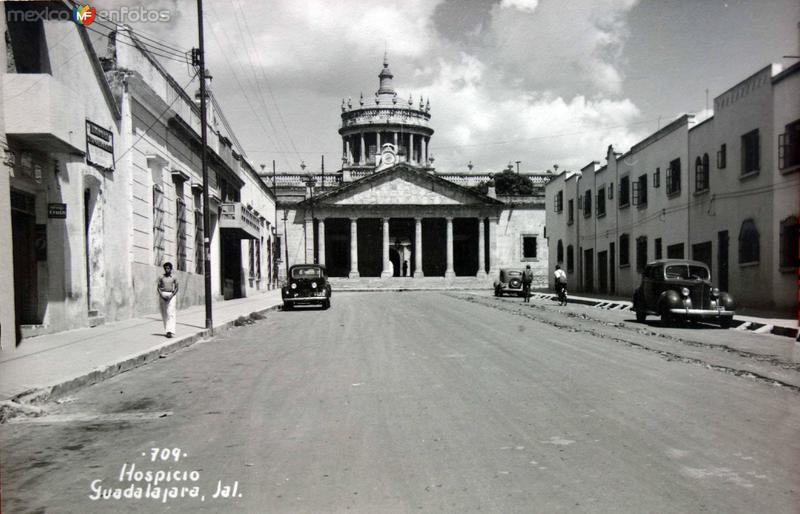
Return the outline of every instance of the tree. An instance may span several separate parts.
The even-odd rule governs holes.
[[[501,195],[519,196],[520,195],[532,195],[534,192],[534,184],[528,177],[518,174],[510,170],[504,170],[503,172],[494,174],[492,179],[494,182],[496,190],[496,194]],[[481,182],[472,188],[476,191],[485,194],[487,193],[489,183],[485,182]]]

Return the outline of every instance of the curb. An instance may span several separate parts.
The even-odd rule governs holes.
[[[54,384],[23,392],[1,402],[4,408],[9,411],[4,420],[18,414],[30,414],[31,405],[48,401],[83,387],[97,383],[164,357],[179,350],[190,346],[202,340],[206,339],[238,325],[242,317],[248,317],[262,315],[270,311],[279,310],[281,303],[269,307],[254,311],[230,321],[215,326],[211,329],[205,329],[139,353],[122,358],[119,362],[95,369],[70,379]],[[15,404],[19,406],[16,413],[13,408]]]
[[[418,291],[431,292],[466,291],[480,291],[484,289],[474,288],[476,287],[451,288],[435,288],[413,287],[374,288],[360,287],[362,288],[349,288],[345,289],[343,288],[335,289],[333,293],[364,292],[373,292],[377,293],[388,292],[414,292]]]

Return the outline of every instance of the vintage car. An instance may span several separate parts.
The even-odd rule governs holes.
[[[500,269],[498,280],[494,282],[494,296],[501,296],[508,293],[511,294],[522,295],[522,271],[520,270]]]
[[[282,288],[283,310],[291,310],[295,305],[304,304],[319,304],[325,309],[330,308],[331,289],[324,267],[316,264],[300,264],[290,267],[288,273],[288,279]]]
[[[637,321],[644,322],[648,315],[658,315],[666,323],[673,321],[686,321],[709,320],[717,322],[725,329],[731,325],[734,313],[734,301],[731,295],[712,286],[709,268],[704,262],[690,260],[666,259],[648,263],[643,272],[641,285],[636,289],[633,299],[633,309],[636,313]]]

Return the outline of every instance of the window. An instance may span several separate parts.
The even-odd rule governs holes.
[[[48,8],[39,9],[34,2],[19,8],[10,2],[6,2],[4,13],[7,21],[5,34],[6,40],[6,51],[9,57],[6,71],[11,71],[22,74],[48,74],[52,73],[43,17],[36,17],[26,16],[34,13],[27,10],[38,10],[37,14],[44,14]]]
[[[647,175],[645,174],[640,176],[637,180],[633,182],[632,199],[633,204],[639,206],[646,206],[647,202]]]
[[[717,153],[717,169],[726,169],[727,154],[726,149],[726,144],[722,144],[719,151]]]
[[[757,173],[760,169],[760,141],[759,130],[757,129],[741,136],[741,174],[744,175],[752,173]]]
[[[653,174],[653,188],[659,188],[661,179],[660,172],[660,168],[656,168],[656,170]]]
[[[614,184],[615,183],[611,182],[608,187],[608,199],[611,200],[614,198]]]
[[[186,227],[187,223],[186,216],[186,201],[181,197],[176,198],[176,232],[177,258],[176,269],[180,271],[186,271],[187,251],[187,244]]]
[[[568,225],[569,225],[573,224],[574,220],[574,201],[575,200],[571,199],[568,202],[568,222],[567,220]]]
[[[623,233],[619,238],[619,263],[620,267],[626,267],[630,265],[629,258],[629,235]]]
[[[759,244],[759,233],[752,219],[747,219],[742,223],[739,235],[739,264],[758,263],[760,251]]]
[[[657,260],[662,259],[663,254],[662,251],[662,239],[660,238],[656,238],[654,242],[655,246],[655,259]]]
[[[647,236],[641,236],[636,239],[636,267],[637,271],[642,271],[646,265],[647,261]]]
[[[262,279],[261,262],[261,250],[263,246],[263,236],[260,240],[256,240],[256,254],[255,258],[256,264],[256,279],[260,281]]]
[[[799,243],[800,227],[798,224],[798,218],[794,216],[790,216],[781,222],[780,229],[780,268],[788,268],[793,271],[800,266],[800,241]]]
[[[679,243],[667,246],[667,258],[672,259],[684,259],[684,243]]]
[[[203,229],[203,217],[202,212],[198,207],[198,202],[195,203],[194,220],[195,227],[194,236],[194,241],[195,249],[194,247],[195,265],[195,273],[199,274],[203,274],[204,266],[204,252]]]
[[[559,239],[557,243],[557,263],[562,263],[564,260],[564,249],[563,245],[562,240]]]
[[[568,245],[567,250],[567,272],[572,273],[574,270],[574,250],[572,245]]]
[[[681,190],[681,166],[680,159],[676,159],[671,161],[666,173],[666,183],[667,195],[672,195],[679,194]]]
[[[586,190],[584,194],[583,203],[583,214],[585,218],[591,216],[592,212],[592,195],[591,190]]]
[[[605,194],[606,196],[605,188],[600,188],[597,194],[597,198],[596,213],[597,217],[602,217],[606,215],[606,210],[605,201],[606,199]]]
[[[563,190],[559,190],[555,196],[555,212],[562,212],[563,210]]]
[[[163,191],[160,185],[153,185],[153,217],[152,219],[154,264],[158,266],[163,265],[165,256],[164,206]]]
[[[537,257],[537,236],[521,235],[522,241],[522,260],[535,260]]]
[[[619,204],[620,208],[628,206],[630,200],[629,196],[630,190],[630,180],[628,176],[620,178],[619,187]]]
[[[696,163],[696,191],[699,192],[705,191],[709,189],[709,157],[707,153],[703,155],[702,159],[698,156]]]
[[[779,169],[783,170],[789,168],[800,165],[800,119],[787,125],[785,133],[779,135]]]

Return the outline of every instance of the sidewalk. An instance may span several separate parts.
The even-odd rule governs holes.
[[[177,335],[170,339],[165,338],[161,319],[158,314],[87,328],[40,336],[23,340],[16,350],[0,353],[0,401],[13,399],[24,402],[42,401],[69,391],[110,377],[141,365],[212,335],[212,331],[205,329],[205,305],[201,305],[178,311]],[[241,316],[247,317],[252,313],[263,313],[281,304],[280,289],[242,299],[213,302],[214,332],[229,327]]]
[[[800,339],[799,325],[797,320],[790,318],[751,316],[736,313],[733,320],[743,322],[735,328],[739,330],[748,330],[758,333],[767,333]],[[568,298],[569,302],[607,309],[616,310],[630,310],[633,302],[623,297],[595,294],[582,292],[580,296],[569,294]],[[549,290],[537,289],[531,293],[543,297],[555,297],[555,293]]]

